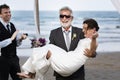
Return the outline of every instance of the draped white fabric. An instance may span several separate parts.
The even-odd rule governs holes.
[[[111,1],[115,7],[118,11],[120,14],[120,0],[111,0]]]
[[[33,49],[33,52],[31,56],[25,63],[22,67],[24,71],[31,72],[33,73],[36,72],[39,78],[39,80],[44,80],[44,76],[50,66],[57,72],[61,75],[64,76],[68,76],[72,74],[77,70],[85,63],[88,58],[88,56],[87,58],[84,54],[84,50],[87,48],[89,49],[90,47],[91,39],[87,38],[83,38],[85,39],[80,40],[77,47],[74,51],[67,52],[61,48],[57,47],[57,46],[50,44],[47,45],[42,47],[36,48]],[[50,50],[52,54],[50,58],[50,59],[47,60],[46,57],[46,53],[47,55],[48,50]]]

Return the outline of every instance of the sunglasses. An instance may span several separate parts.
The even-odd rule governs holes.
[[[70,18],[72,16],[68,15],[61,15],[58,17],[62,18],[66,17],[64,18]]]

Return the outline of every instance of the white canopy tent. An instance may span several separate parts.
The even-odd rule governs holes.
[[[111,0],[111,1],[115,7],[118,11],[120,14],[120,0]]]

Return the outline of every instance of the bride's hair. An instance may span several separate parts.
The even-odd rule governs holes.
[[[91,19],[85,19],[87,20],[83,21],[83,24],[87,24],[88,25],[87,29],[91,29],[95,28],[97,32],[99,29],[99,27],[97,22],[95,21],[97,20]]]

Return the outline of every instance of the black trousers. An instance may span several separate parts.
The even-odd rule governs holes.
[[[64,77],[59,74],[56,72],[54,72],[54,76],[56,77],[56,80],[85,80],[85,73],[84,64],[81,68],[71,75],[67,77]]]
[[[56,80],[86,80],[84,78],[76,77],[56,77]]]
[[[0,57],[1,59],[0,59],[0,65],[2,65],[0,68],[2,68],[0,69],[0,80],[8,80],[9,77],[9,73],[12,79],[12,80],[22,80],[21,78],[20,79],[18,75],[16,75],[17,72],[21,72],[21,70],[20,70],[19,59],[18,56],[14,56],[14,57],[4,57],[4,56],[2,56]],[[3,65],[2,64],[3,64]]]
[[[2,56],[0,56],[0,80],[8,80],[8,76],[9,68],[8,61]]]

